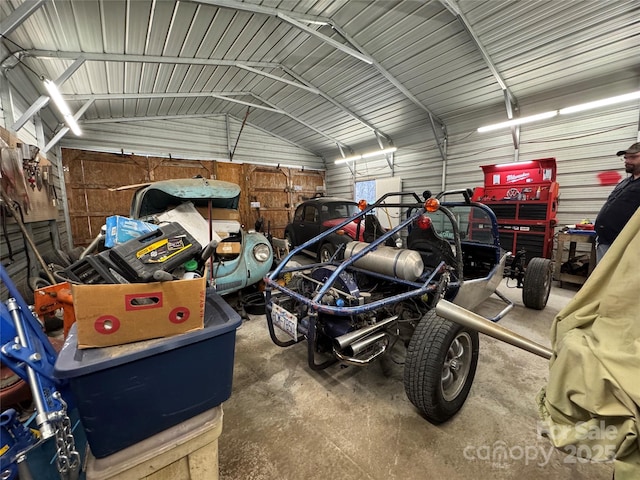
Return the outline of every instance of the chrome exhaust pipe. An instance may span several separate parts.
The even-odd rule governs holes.
[[[387,337],[387,336],[384,332],[380,332],[355,342],[346,347],[345,352],[347,354],[354,357],[358,355],[368,348],[374,345]]]
[[[335,338],[334,343],[335,349],[342,350],[359,340],[385,327],[399,318],[396,314],[394,316],[386,318],[375,324],[345,334]]]
[[[494,323],[477,314],[445,300],[439,300],[435,308],[436,314],[441,317],[477,331],[484,334],[522,349],[539,356],[548,360],[552,357],[553,351],[508,329]]]
[[[389,345],[389,340],[387,335],[383,332],[379,332],[359,341],[353,343],[347,347],[348,353],[339,351],[334,345],[333,352],[334,354],[342,363],[355,366],[366,366],[385,353]],[[377,347],[369,353],[368,356],[358,358],[357,355],[368,349],[372,347]]]

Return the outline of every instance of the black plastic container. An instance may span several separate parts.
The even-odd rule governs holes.
[[[220,296],[210,289],[206,296],[204,329],[167,338],[144,341],[119,346],[78,350],[77,345],[76,325],[72,327],[56,362],[54,372],[57,378],[68,379],[92,453],[97,458],[103,458],[188,419],[220,404],[231,396],[236,331],[242,319]]]
[[[123,283],[123,276],[120,270],[108,257],[108,251],[104,251],[97,255],[89,255],[75,262],[64,270],[64,275],[71,280],[85,284],[114,284]]]
[[[170,272],[200,254],[202,247],[179,223],[175,222],[159,226],[158,229],[128,241],[109,250],[109,257],[131,282],[148,282],[153,280],[154,273],[159,270]]]

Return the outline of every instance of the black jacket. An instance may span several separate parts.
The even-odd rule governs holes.
[[[611,245],[631,217],[640,206],[640,178],[634,180],[632,175],[619,183],[611,193],[597,216],[595,223],[595,230],[597,235],[598,243]]]

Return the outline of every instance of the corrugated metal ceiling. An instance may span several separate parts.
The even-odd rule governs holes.
[[[506,109],[500,80],[518,102],[579,82],[604,82],[609,75],[638,76],[640,53],[640,4],[637,0],[511,1],[494,0],[390,1],[251,1],[211,0],[189,1],[155,0],[47,0],[3,39],[7,51],[21,56],[22,63],[6,71],[7,79],[20,90],[19,80],[27,77],[37,92],[46,92],[32,71],[55,80],[79,58],[86,60],[61,86],[74,112],[93,99],[80,121],[159,116],[182,116],[225,113],[242,120],[249,105],[253,105],[247,122],[325,157],[337,157],[340,144],[345,152],[396,142],[408,131],[421,127],[431,133],[431,118],[436,130],[457,118],[481,110]],[[42,0],[5,0],[0,3],[0,19],[15,20],[24,5]],[[41,113],[47,130],[60,130],[60,118],[48,107]]]

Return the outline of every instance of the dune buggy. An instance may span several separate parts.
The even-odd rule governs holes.
[[[350,218],[293,249],[266,278],[266,313],[269,332],[274,343],[284,348],[306,340],[309,367],[314,370],[324,369],[337,362],[349,365],[363,366],[390,352],[396,346],[404,351],[404,388],[409,399],[430,422],[440,423],[450,419],[464,404],[472,384],[477,364],[479,347],[478,332],[438,316],[434,308],[441,298],[471,310],[493,294],[505,302],[504,308],[490,320],[498,321],[513,307],[513,303],[496,290],[504,276],[519,276],[517,285],[524,289],[525,305],[537,308],[546,304],[551,283],[551,266],[547,259],[533,259],[526,271],[506,264],[511,255],[500,248],[497,221],[493,211],[483,204],[470,201],[470,190],[446,191],[432,198],[426,191],[422,199],[415,193],[389,193]],[[397,226],[377,235],[368,242],[352,241],[347,235],[328,261],[303,266],[292,260],[295,255],[330,235],[336,235],[349,222],[368,224],[377,207],[400,207],[403,217]],[[399,232],[407,248],[389,246],[384,243]],[[444,201],[454,195],[461,201]]]

